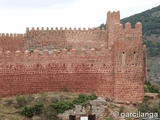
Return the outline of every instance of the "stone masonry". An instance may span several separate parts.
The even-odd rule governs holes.
[[[67,88],[69,92],[80,93],[89,93],[94,92],[98,95],[103,97],[114,98],[115,101],[130,101],[134,102],[139,101],[144,97],[144,91],[143,87],[146,76],[146,50],[145,46],[142,46],[142,27],[141,23],[137,23],[133,29],[130,23],[126,23],[124,27],[120,24],[120,11],[117,12],[108,12],[106,24],[107,30],[92,29],[60,28],[50,29],[38,28],[26,29],[26,33],[22,34],[1,34],[0,39],[0,97],[12,96],[19,94],[28,94],[53,91],[61,91],[65,88]]]

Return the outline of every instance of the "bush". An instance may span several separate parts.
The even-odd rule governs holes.
[[[156,86],[152,84],[148,81],[149,82],[145,82],[144,90],[145,92],[156,93],[160,93],[159,90],[160,89]]]
[[[68,101],[65,101],[69,99],[69,98],[65,96],[61,96],[61,100],[57,100],[59,99],[55,97],[51,98],[52,102],[52,104],[46,108],[45,108],[44,112],[44,116],[46,116],[48,120],[49,119],[58,119],[57,114],[59,113],[63,113],[67,110],[72,109],[75,107],[74,104],[82,104],[82,106],[85,106],[90,105],[88,100],[92,100],[97,99],[97,96],[95,94],[87,95],[83,94],[79,94],[78,98],[75,98],[72,102]],[[34,115],[41,114],[44,108],[44,106],[42,102],[40,102],[34,105],[35,106],[28,107],[24,107],[24,109],[19,113],[22,115],[28,117],[32,117]],[[45,102],[46,97],[42,95],[40,99],[37,100],[41,101]]]
[[[149,87],[149,91],[152,93],[159,93],[158,87],[157,89],[154,85],[152,85]]]
[[[43,103],[38,103],[33,106],[29,107],[24,107],[24,109],[19,113],[23,116],[25,116],[30,118],[33,117],[34,114],[39,115],[37,114],[41,114],[44,107]]]
[[[141,100],[145,103],[149,101],[148,100],[151,98],[148,96],[144,96],[143,100]]]
[[[41,101],[40,103],[35,104],[33,108],[35,114],[38,115],[36,114],[41,114],[44,107],[44,105]]]
[[[79,104],[84,103],[88,100],[93,100],[99,98],[94,94],[92,94],[88,96],[84,94],[79,94],[78,98],[75,98],[73,101],[74,104]]]
[[[33,110],[34,112],[33,107],[24,107],[24,109],[19,113],[23,116],[25,116],[30,118],[33,117],[34,113]]]
[[[89,101],[89,96],[88,96],[84,94],[79,94],[78,98],[75,98],[73,101],[74,104],[78,104],[86,102],[88,99]]]
[[[151,85],[150,81],[146,81],[145,84],[145,85],[150,86],[151,86]]]
[[[109,117],[107,118],[105,119],[107,120],[114,120],[114,118]]]
[[[89,100],[94,100],[98,98],[96,95],[92,93],[93,94],[89,95]]]
[[[57,103],[52,103],[51,106],[55,109],[56,109],[58,113],[63,113],[67,110],[71,109],[75,107],[73,103],[71,102],[65,101],[61,101]]]
[[[51,104],[51,106],[56,110],[57,110],[58,113],[64,113],[66,110],[71,109],[75,107],[74,104],[79,104],[86,105],[88,100],[92,100],[97,99],[97,96],[94,94],[92,94],[88,96],[84,94],[79,94],[78,98],[76,98],[71,102],[69,102],[64,99],[60,100],[62,101],[56,102],[58,101],[56,100],[53,101],[57,101]]]

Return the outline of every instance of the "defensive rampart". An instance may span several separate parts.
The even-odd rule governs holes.
[[[108,12],[107,17],[107,30],[91,29],[65,29],[59,28],[53,29],[54,28],[44,30],[44,28],[39,29],[39,28],[26,29],[26,33],[21,35],[3,34],[0,37],[0,96],[3,97],[21,94],[27,94],[51,91],[61,91],[65,88],[67,88],[69,92],[86,93],[95,92],[98,96],[113,98],[117,101],[138,101],[142,99],[144,95],[143,87],[146,76],[146,51],[145,46],[142,46],[142,27],[141,23],[137,23],[132,29],[130,23],[126,23],[124,27],[120,24],[120,12]]]

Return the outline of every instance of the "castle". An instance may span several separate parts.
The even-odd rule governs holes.
[[[94,92],[98,95],[104,97],[112,98],[116,101],[130,101],[135,102],[141,100],[144,96],[144,91],[143,87],[146,76],[146,50],[145,46],[142,46],[142,27],[141,23],[137,23],[133,29],[130,23],[126,23],[124,27],[120,24],[120,11],[116,12],[108,12],[107,17],[106,26],[107,30],[93,29],[69,29],[65,28],[55,29],[33,28],[31,29],[27,28],[25,34],[1,34],[0,39],[0,97],[10,96],[20,94],[28,94],[53,91],[61,91],[65,87],[69,92],[80,93],[89,93]]]

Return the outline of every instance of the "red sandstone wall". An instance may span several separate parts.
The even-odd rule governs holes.
[[[63,46],[65,48],[66,41],[66,37],[64,33],[64,31],[53,30],[53,27],[52,30],[49,30],[48,27],[45,31],[43,27],[41,30],[38,28],[35,30],[33,27],[30,31],[29,28],[26,29],[27,41],[25,47],[26,45],[26,49],[33,49],[31,50],[38,49],[42,49],[40,50],[46,49],[50,49],[48,50],[52,49],[59,48]]]
[[[45,31],[44,28],[41,28],[41,31],[38,27],[37,29],[32,28],[30,31],[28,27],[26,31],[27,35],[27,42],[25,46],[27,46],[27,49],[47,49],[49,50],[57,48],[59,49],[66,48],[75,48],[79,49],[83,47],[87,48],[89,49],[98,47],[102,44],[106,45],[107,43],[107,32],[106,30],[102,30],[90,29],[86,30],[85,28],[82,30],[79,28],[77,31],[75,27],[72,31],[71,27],[68,31],[66,28],[63,31],[62,27],[59,31],[57,27],[54,31],[52,27],[50,31],[48,27]]]
[[[3,97],[15,95],[20,94],[29,94],[49,91],[62,91],[65,86],[69,91],[70,92],[77,92],[90,93],[94,91],[99,95],[102,96],[106,96],[114,98],[113,97],[113,83],[111,75],[105,74],[103,72],[101,73],[75,73],[54,73],[55,70],[49,71],[45,69],[43,69],[43,72],[36,71],[36,75],[34,69],[33,71],[29,71],[28,69],[28,74],[24,73],[20,74],[21,72],[16,75],[10,75],[0,76],[0,82],[1,86],[0,91],[0,96]],[[58,68],[59,70],[60,72],[61,68]]]
[[[120,12],[119,11],[117,12],[110,12],[110,10],[107,14],[107,18],[106,25],[108,36],[108,46],[110,46],[114,45],[114,35],[115,37],[114,30],[114,23],[120,23]]]
[[[0,96],[9,96],[19,94],[37,93],[41,91],[62,91],[63,87],[65,87],[71,92],[78,92],[89,93],[93,91],[99,95],[105,97],[103,96],[113,97],[114,86],[113,75],[113,61],[111,60],[113,57],[113,51],[105,48],[101,48],[101,51],[96,52],[93,48],[88,55],[86,51],[82,49],[81,53],[77,56],[75,50],[70,51],[70,55],[67,54],[65,50],[64,50],[59,54],[55,57],[56,54],[48,56],[46,50],[42,56],[35,54],[39,51],[34,50],[34,54],[26,57],[26,53],[24,54],[24,58],[16,57],[14,56],[18,56],[17,54],[13,54],[11,59],[5,58],[1,58],[0,65],[0,85],[1,83],[0,92]],[[20,54],[18,55],[21,56],[19,51],[15,52]]]
[[[25,35],[23,34],[6,34],[6,36],[3,32],[0,36],[0,51],[4,51],[3,52],[8,50],[12,52],[15,52],[17,50],[24,51],[25,50],[24,46],[25,42]]]
[[[144,83],[144,58],[144,52],[142,48],[142,27],[140,23],[137,23],[135,27],[135,29],[131,29],[131,27],[130,23],[126,23],[125,25],[125,29],[122,29],[122,25],[117,23],[115,23],[114,28],[115,35],[114,52],[114,61],[115,65],[114,69],[115,73],[115,80],[114,97],[116,101],[121,100],[138,101],[142,99],[144,95],[144,91],[143,87]]]
[[[53,50],[51,54],[46,50],[43,51],[41,55],[40,52],[41,51],[35,50],[32,52],[27,51],[23,52],[17,50],[16,52],[12,52],[8,51],[4,52],[0,52],[0,64],[23,64],[25,65],[37,63],[44,64],[44,65],[49,63],[52,62],[57,62],[72,63],[83,62],[97,63],[105,63],[109,59],[110,61],[110,54],[112,54],[111,50],[110,49],[106,49],[105,46],[100,47],[102,48],[97,48],[100,50],[98,51],[94,49],[92,49],[89,51],[84,49],[78,50],[75,49],[69,50],[64,49],[60,51],[58,50]]]
[[[37,93],[41,91],[61,91],[65,87],[71,92],[81,92],[86,93],[94,91],[96,93],[100,96],[107,97],[111,97],[115,98],[115,101],[138,101],[142,99],[144,95],[143,84],[144,86],[144,80],[146,76],[145,51],[142,46],[142,27],[140,23],[136,24],[135,29],[131,29],[130,23],[126,23],[124,30],[119,22],[120,20],[120,13],[116,12],[110,13],[109,11],[107,19],[107,30],[97,30],[93,29],[85,30],[70,30],[54,29],[49,30],[39,29],[40,28],[29,30],[28,27],[25,36],[9,37],[9,35],[3,36],[5,35],[0,36],[0,49],[1,47],[0,56],[0,95],[2,97],[20,94]],[[35,48],[42,50],[43,49],[53,50],[51,54],[46,50],[41,54],[38,50],[34,50]],[[32,49],[35,51],[31,52],[27,51],[24,52],[24,49]],[[54,49],[60,47],[60,51]],[[97,48],[102,44],[101,48]]]

